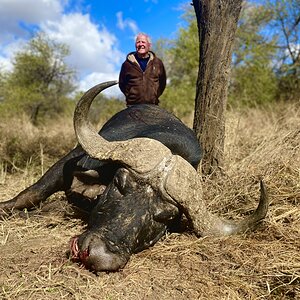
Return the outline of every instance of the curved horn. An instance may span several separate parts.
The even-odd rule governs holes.
[[[268,208],[268,199],[266,189],[262,181],[261,184],[261,194],[260,203],[257,209],[251,216],[240,222],[232,222],[221,219],[208,211],[202,198],[201,181],[199,176],[194,168],[180,156],[172,155],[171,151],[165,146],[156,140],[145,138],[136,138],[131,140],[114,142],[109,142],[99,135],[93,127],[88,121],[88,112],[92,102],[97,95],[103,90],[117,83],[117,81],[112,81],[99,84],[92,88],[84,94],[78,103],[74,113],[74,126],[76,135],[79,142],[85,151],[92,157],[97,159],[118,161],[137,173],[143,173],[148,172],[154,169],[161,163],[161,172],[165,173],[158,179],[154,178],[152,184],[161,188],[160,180],[162,180],[165,192],[165,196],[173,203],[176,201],[192,224],[197,235],[201,236],[210,235],[227,235],[244,232],[253,229],[266,215]]]
[[[208,211],[205,205],[201,188],[201,179],[193,167],[180,157],[176,157],[174,164],[175,165],[169,173],[164,184],[164,189],[171,198],[177,201],[182,208],[185,214],[192,224],[195,232],[199,236],[216,235],[221,236],[242,233],[254,229],[257,225],[266,215],[269,203],[267,192],[265,185],[261,179],[260,185],[260,202],[255,212],[243,220],[239,221],[231,221],[222,219]]]
[[[171,157],[171,151],[161,143],[155,140],[146,138],[140,138],[124,141],[109,142],[99,135],[93,126],[88,122],[88,113],[91,105],[94,99],[101,91],[118,83],[117,81],[110,81],[96,85],[86,92],[79,101],[75,109],[74,116],[74,127],[77,138],[83,149],[93,158],[104,160],[111,160],[119,162],[127,166],[138,173],[145,173],[155,168],[166,156]]]

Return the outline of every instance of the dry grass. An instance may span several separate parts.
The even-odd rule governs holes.
[[[23,171],[26,169],[39,166],[45,169],[57,159],[57,157],[61,157],[76,144],[76,140],[71,119],[67,120],[55,120],[54,122],[42,127],[37,128],[30,123],[28,117],[24,116],[20,119],[1,120],[0,127],[0,137],[1,141],[0,146],[0,161],[3,165],[2,170],[5,166],[11,171]]]
[[[245,113],[232,112],[228,114],[226,149],[226,176],[215,180],[206,177],[204,184],[204,192],[210,209],[228,218],[241,218],[244,213],[248,213],[256,206],[258,197],[258,178],[263,175],[268,187],[271,201],[270,211],[264,223],[254,232],[243,235],[223,238],[197,238],[187,234],[172,234],[167,236],[153,247],[133,256],[122,272],[96,275],[69,261],[66,254],[70,237],[83,231],[84,224],[65,213],[64,194],[59,194],[51,197],[50,201],[59,201],[63,204],[61,210],[26,219],[15,216],[0,222],[0,298],[9,299],[220,299],[300,299],[300,124],[300,110],[298,106],[287,105],[262,111],[254,109]],[[7,199],[35,180],[38,175],[30,169],[10,176],[3,168],[0,178],[0,201]]]

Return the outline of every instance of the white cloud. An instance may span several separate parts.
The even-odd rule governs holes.
[[[126,29],[127,27],[135,34],[137,34],[139,30],[137,25],[135,21],[128,18],[127,19],[123,19],[123,13],[121,12],[119,12],[116,14],[117,18],[117,27],[121,29],[122,30]]]
[[[66,1],[54,0],[0,0],[0,38],[2,42],[9,42],[17,37],[21,37],[28,36],[28,32],[26,30],[26,26],[37,24],[41,22],[46,19],[51,20],[55,20],[59,18],[62,13],[63,7],[63,3]]]
[[[11,70],[13,66],[12,65],[11,61],[3,56],[0,56],[0,71],[4,70],[8,71],[6,70]]]
[[[105,27],[99,28],[90,21],[89,15],[84,15],[77,13],[75,14],[63,15],[59,22],[48,21],[43,23],[41,27],[53,40],[67,44],[70,48],[71,54],[68,60],[70,64],[80,71],[81,74],[85,75],[92,72],[110,73],[114,71],[118,65],[120,65],[123,54],[118,50],[116,37],[108,31]]]
[[[0,46],[0,66],[1,70],[10,71],[11,71],[13,67],[12,60],[16,52],[23,48],[26,43],[27,42],[23,39],[18,39],[4,46]]]
[[[98,25],[92,22],[88,14],[74,13],[64,14],[63,9],[69,0],[0,0],[0,38],[1,42],[0,49],[0,67],[8,69],[11,69],[11,61],[16,50],[20,50],[24,42],[32,37],[32,32],[41,30],[48,34],[51,39],[68,45],[71,51],[71,55],[67,58],[67,62],[78,71],[80,80],[79,85],[81,89],[85,90],[89,88],[94,84],[113,79],[118,79],[118,74],[121,63],[125,56],[119,49],[117,38],[102,25]],[[134,22],[127,20],[124,23],[135,31],[136,26]],[[116,95],[120,93],[118,88],[109,90],[116,90],[112,93]]]
[[[291,43],[290,46],[292,54],[293,52],[293,57],[296,58],[294,57],[299,57],[300,49],[300,44]]]
[[[86,91],[95,85],[100,83],[103,82],[113,80],[118,80],[119,73],[118,72],[110,73],[101,73],[93,72],[82,79],[80,83],[80,87],[79,87],[81,91]],[[110,96],[121,98],[123,97],[123,95],[118,86],[119,85],[116,85],[112,87],[107,89],[103,92],[105,95]]]

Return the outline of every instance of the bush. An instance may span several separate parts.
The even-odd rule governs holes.
[[[1,144],[0,147],[0,163],[6,165],[8,171],[10,171],[25,168],[28,164],[30,162],[35,165],[43,164],[47,167],[75,146],[76,141],[72,125],[72,119],[64,119],[56,120],[42,127],[37,128],[32,124],[27,116],[23,115],[22,119],[2,119],[0,125]]]

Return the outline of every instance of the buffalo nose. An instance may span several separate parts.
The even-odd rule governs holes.
[[[107,271],[117,271],[125,266],[130,256],[126,253],[122,253],[121,249],[118,253],[114,253],[108,250],[106,244],[103,240],[98,237],[94,235],[87,235],[83,240],[78,247],[79,249],[79,255],[78,253],[79,260],[86,268],[96,272]]]
[[[116,254],[109,251],[107,249],[104,243],[101,241],[99,244],[89,249],[90,250],[88,256],[86,260],[90,269],[98,272],[99,271],[116,271],[124,267],[128,260],[124,258],[121,254]]]

